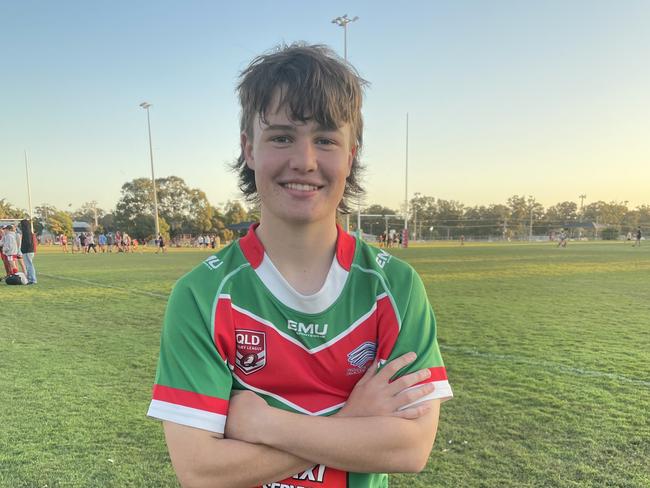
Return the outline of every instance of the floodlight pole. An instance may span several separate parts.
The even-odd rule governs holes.
[[[151,104],[147,102],[142,102],[139,106],[146,110],[147,114],[148,134],[149,140],[150,156],[151,170],[151,174],[153,189],[154,202],[155,224],[155,234],[154,239],[157,239],[160,234],[158,211],[157,193],[154,172],[154,168],[152,146],[152,142],[150,124],[150,120],[149,109]]]
[[[404,224],[404,229],[408,231],[408,149],[409,129],[409,125],[408,112],[406,115],[406,141],[405,164],[405,201]]]
[[[29,174],[28,167],[28,162],[26,150],[24,150],[25,168],[26,174],[26,178],[28,197],[29,214],[30,220],[30,227],[33,234],[33,216],[32,209],[31,190]]]
[[[343,15],[333,19],[331,22],[343,28],[344,34],[344,59],[347,64],[347,25],[352,22],[356,21],[360,18],[358,16],[352,17],[354,18],[349,18],[347,14]],[[357,224],[357,234],[360,238],[362,237],[361,228],[361,202],[359,199],[358,203]],[[349,231],[349,213],[346,216],[346,231]]]

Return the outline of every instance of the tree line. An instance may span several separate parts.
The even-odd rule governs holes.
[[[531,235],[544,235],[567,227],[572,235],[579,232],[594,233],[607,228],[623,233],[632,232],[638,225],[650,229],[650,204],[629,208],[627,202],[614,202],[597,201],[579,208],[577,202],[565,201],[546,208],[530,196],[513,195],[505,203],[475,206],[467,206],[458,201],[441,199],[416,193],[409,202],[409,227],[420,238],[434,239],[457,238],[462,235],[468,238],[502,237],[507,238],[521,238]],[[189,187],[181,177],[171,176],[156,179],[160,232],[168,239],[174,239],[183,235],[219,235],[222,240],[230,240],[233,236],[230,225],[259,219],[259,210],[256,206],[248,207],[236,200],[227,202],[221,207],[212,205],[202,190]],[[114,209],[108,211],[97,206],[96,202],[87,202],[75,210],[62,210],[46,203],[35,207],[35,231],[40,234],[45,227],[55,235],[63,233],[72,236],[74,220],[88,223],[100,232],[125,232],[137,239],[151,239],[155,231],[152,181],[147,178],[137,178],[122,185],[120,197]],[[362,218],[361,225],[363,232],[377,235],[387,229],[402,229],[404,208],[394,209],[378,204],[372,204],[362,209],[363,215],[375,215]],[[0,218],[22,218],[27,214],[25,210],[14,207],[4,199],[0,199]],[[351,229],[356,228],[356,215],[350,217]]]
[[[503,204],[467,206],[459,201],[440,199],[416,193],[409,203],[409,229],[415,232],[418,238],[435,239],[457,238],[462,235],[466,237],[482,238],[493,237],[519,239],[534,235],[545,235],[565,229],[573,236],[579,235],[590,236],[600,235],[607,229],[621,233],[631,232],[639,226],[650,229],[650,205],[642,205],[631,209],[626,202],[615,202],[595,201],[579,209],[577,202],[567,201],[561,202],[546,208],[531,196],[513,195]],[[367,233],[378,234],[385,230],[387,223],[390,228],[403,227],[403,223],[381,217],[367,217],[362,220],[362,229]],[[395,210],[379,205],[372,205],[363,211],[366,215],[404,215],[404,209]]]

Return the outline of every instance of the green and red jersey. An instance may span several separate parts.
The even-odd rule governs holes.
[[[306,415],[331,415],[342,407],[357,382],[369,367],[383,364],[412,350],[417,353],[416,361],[400,371],[401,375],[428,367],[436,389],[424,399],[449,399],[452,395],[436,338],[436,322],[421,279],[411,267],[388,253],[354,238],[338,227],[336,253],[324,285],[316,294],[305,296],[294,290],[270,261],[252,226],[247,235],[209,258],[177,282],[169,299],[162,333],[160,357],[148,416],[218,433],[224,432],[231,390],[248,389],[263,397],[271,406]],[[322,466],[316,467],[283,481],[264,485],[270,488],[359,488],[387,486],[386,474],[349,473]]]

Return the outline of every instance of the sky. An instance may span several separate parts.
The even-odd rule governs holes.
[[[238,107],[234,89],[239,73],[253,57],[283,42],[303,41],[329,45],[343,56],[343,29],[330,21],[343,14],[360,18],[348,26],[348,59],[370,83],[364,102],[365,133],[362,161],[365,165],[366,204],[376,203],[397,209],[405,197],[406,113],[409,120],[408,157],[408,192],[461,201],[467,205],[503,204],[511,195],[532,195],[545,207],[586,194],[585,204],[598,200],[627,202],[630,207],[650,203],[650,4],[647,0],[495,1],[436,0],[400,2],[382,0],[313,2],[248,0],[244,2],[192,1],[0,1],[0,197],[21,208],[28,208],[24,155],[27,151],[33,206],[46,203],[68,211],[94,199],[105,211],[115,208],[122,184],[137,177],[151,177],[146,113],[138,104],[149,101],[156,178],[177,175],[191,187],[203,189],[214,206],[239,197],[235,176],[225,167],[239,155]]]

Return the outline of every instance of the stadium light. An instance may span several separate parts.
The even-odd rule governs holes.
[[[33,226],[33,221],[34,219],[32,206],[31,191],[30,181],[29,174],[27,153],[24,149],[25,168],[28,199],[29,212],[30,226],[32,233],[34,229]]]
[[[347,25],[352,22],[357,21],[360,17],[356,16],[350,19],[346,13],[345,15],[337,17],[331,21],[333,23],[343,28],[344,32],[344,58],[347,63]]]
[[[139,106],[146,110],[147,114],[148,133],[149,141],[150,155],[151,171],[151,175],[153,187],[154,202],[155,224],[155,234],[154,239],[158,239],[160,232],[159,225],[158,210],[158,206],[156,186],[154,172],[154,168],[152,146],[150,123],[149,109],[152,105],[147,102],[142,102]]]
[[[408,149],[409,127],[408,122],[409,122],[408,113],[407,111],[406,118],[406,139],[405,162],[405,199],[404,222],[404,230],[408,231]],[[406,234],[408,235],[407,231]]]
[[[352,22],[356,21],[360,18],[358,16],[352,17],[354,18],[349,18],[347,14],[343,14],[345,15],[334,18],[331,22],[343,28],[344,34],[344,59],[347,64],[347,25]],[[361,202],[359,199],[358,203],[357,226],[357,233],[360,238],[362,236],[361,227]],[[349,231],[349,213],[346,216],[346,231]]]

